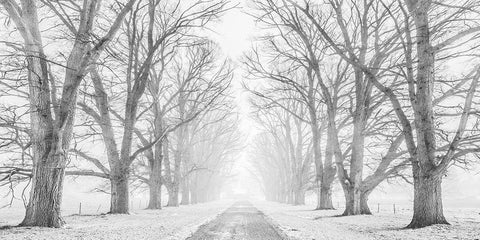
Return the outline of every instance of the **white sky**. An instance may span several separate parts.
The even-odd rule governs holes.
[[[239,6],[229,11],[222,17],[222,21],[215,25],[212,29],[214,32],[211,36],[220,46],[224,54],[230,58],[236,66],[235,72],[234,85],[233,83],[236,104],[240,119],[239,127],[247,143],[252,141],[249,140],[254,136],[256,131],[255,124],[249,116],[250,109],[248,102],[248,95],[243,89],[241,85],[244,75],[243,70],[239,62],[244,53],[250,49],[256,30],[254,21],[252,17],[243,12],[247,10],[246,1],[240,0],[236,0],[231,3]],[[236,177],[233,184],[234,191],[238,193],[255,192],[259,192],[258,183],[253,180],[247,171],[248,153],[245,151],[238,156],[238,160],[234,168],[234,173]]]
[[[255,24],[252,18],[243,12],[243,11],[247,10],[246,5],[246,1],[242,0],[234,0],[231,4],[238,4],[238,7],[229,11],[222,17],[222,21],[216,25],[213,29],[216,33],[211,36],[220,44],[220,45],[224,52],[234,59],[240,57],[244,51],[248,50],[251,45],[251,39],[255,32]]]

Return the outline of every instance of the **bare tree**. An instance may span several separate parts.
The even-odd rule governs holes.
[[[251,100],[252,104],[255,108],[255,118],[262,127],[262,133],[260,133],[257,140],[252,147],[253,148],[252,165],[263,186],[267,199],[297,205],[305,203],[305,193],[311,186],[312,177],[313,152],[313,142],[309,123],[301,120],[297,115],[303,115],[308,111],[306,106],[298,101],[293,101],[285,102],[281,107],[271,102],[263,97],[256,97]],[[325,126],[321,126],[320,132],[324,131]]]
[[[319,86],[312,65],[314,60],[317,61],[317,55],[322,51],[321,46],[314,42],[305,42],[304,40],[314,33],[304,29],[298,18],[281,8],[273,1],[254,1],[259,13],[256,14],[256,20],[277,32],[265,38],[266,45],[270,50],[271,59],[276,62],[288,61],[289,68],[279,64],[279,69],[269,69],[263,62],[270,61],[259,55],[265,54],[254,50],[252,56],[247,56],[244,62],[253,78],[261,78],[279,82],[284,85],[280,88],[289,88],[298,93],[298,101],[302,101],[307,107],[308,112],[307,116],[296,116],[310,124],[312,135],[314,160],[316,168],[316,183],[318,195],[317,209],[332,209],[333,207],[331,196],[331,187],[336,171],[333,165],[331,155],[327,154],[322,162],[322,156],[320,143],[321,139],[319,121],[324,116],[319,116],[319,101],[320,97]],[[304,71],[299,77],[294,79],[288,75],[297,71]],[[304,51],[308,48],[312,49],[315,59],[310,59],[310,55]],[[308,78],[304,83],[300,78]],[[256,95],[263,95],[257,92]],[[266,56],[270,57],[267,53]]]
[[[460,158],[479,149],[468,147],[473,136],[464,136],[467,127],[475,126],[470,117],[472,113],[472,100],[476,91],[478,80],[478,66],[474,64],[472,72],[459,77],[452,74],[448,78],[459,79],[455,81],[444,81],[448,74],[435,67],[441,65],[447,66],[449,60],[472,56],[471,51],[476,51],[477,47],[468,44],[470,40],[478,35],[477,13],[478,3],[474,1],[466,1],[459,3],[442,3],[427,0],[423,1],[408,1],[398,4],[392,1],[387,3],[381,2],[380,9],[388,17],[381,23],[376,21],[378,32],[393,37],[385,37],[375,47],[382,48],[393,45],[391,55],[401,56],[398,65],[391,67],[400,70],[394,72],[393,78],[380,75],[378,69],[364,63],[350,48],[345,48],[324,28],[326,20],[319,17],[317,10],[306,2],[302,5],[290,1],[311,20],[333,50],[355,68],[361,70],[368,80],[372,84],[389,98],[393,109],[401,125],[413,172],[414,186],[414,216],[408,227],[417,228],[439,223],[447,223],[443,215],[441,192],[441,181],[449,166]],[[453,137],[437,134],[442,114],[434,114],[434,105],[457,94],[465,100],[460,112],[449,116],[457,117],[458,127],[452,133]],[[408,101],[402,101],[402,95],[387,84],[399,77],[403,79],[402,83],[407,92]],[[346,21],[340,10],[343,6],[337,1],[330,1],[339,26]],[[373,9],[368,12],[374,12],[373,1],[365,1],[363,7]],[[471,23],[460,26],[456,24],[459,19]],[[442,89],[439,96],[435,99],[436,89]],[[444,142],[445,146],[437,147],[438,140]],[[386,30],[386,26],[395,28],[394,32]],[[472,84],[464,91],[467,82]],[[392,9],[399,9],[394,14]],[[445,109],[439,105],[437,109]]]
[[[219,199],[221,190],[226,181],[231,175],[231,170],[238,152],[243,149],[241,142],[242,139],[237,127],[238,123],[237,115],[232,112],[231,100],[225,99],[225,101],[214,109],[206,113],[200,118],[189,124],[190,131],[189,145],[190,149],[188,153],[191,157],[187,163],[183,175],[184,181],[190,179],[188,189],[182,189],[182,200],[186,195],[190,196],[189,199],[192,204],[200,203]]]
[[[173,154],[174,160],[172,164],[165,162],[164,166],[165,170],[164,182],[169,194],[169,202],[168,206],[178,206],[179,202],[178,196],[181,184],[183,180],[181,175],[182,171],[182,165],[189,162],[185,158],[185,154],[188,153],[188,127],[188,123],[194,120],[200,115],[213,109],[218,105],[218,102],[223,100],[232,79],[232,70],[228,61],[219,62],[216,52],[215,46],[208,42],[201,44],[197,44],[184,50],[183,54],[179,54],[172,69],[169,72],[169,78],[172,80],[176,94],[175,103],[173,107],[172,117],[178,122],[186,123],[175,129],[174,136],[169,138],[171,148],[174,149]],[[176,143],[175,147],[172,143]]]
[[[75,113],[77,93],[78,87],[92,62],[96,60],[117,32],[124,18],[134,4],[134,0],[129,1],[124,5],[103,37],[97,39],[92,35],[95,19],[100,8],[100,1],[83,0],[83,5],[78,8],[79,19],[75,24],[71,21],[65,21],[66,26],[74,30],[75,40],[67,61],[61,98],[57,101],[56,96],[50,86],[51,79],[48,69],[49,62],[44,50],[38,17],[38,7],[36,1],[21,1],[20,5],[14,0],[2,0],[1,3],[8,15],[12,20],[24,41],[24,49],[28,64],[28,76],[30,99],[31,131],[33,150],[34,167],[32,189],[25,218],[21,225],[28,226],[36,226],[59,227],[64,224],[60,211],[63,181],[69,146],[71,138]]]
[[[309,99],[315,98],[310,95],[306,86],[319,92],[317,97],[327,108],[325,113],[328,124],[325,157],[326,161],[334,156],[339,173],[339,178],[346,196],[346,209],[343,215],[362,214],[371,214],[367,203],[369,194],[384,180],[397,177],[405,178],[403,171],[410,165],[403,157],[407,152],[403,145],[404,139],[393,117],[393,107],[385,105],[386,96],[378,93],[360,68],[350,65],[351,59],[355,59],[372,69],[378,77],[391,78],[391,69],[398,67],[401,57],[395,54],[398,49],[398,35],[384,29],[383,23],[392,15],[401,11],[398,7],[384,6],[379,2],[374,4],[370,1],[364,3],[350,2],[341,3],[333,1],[325,3],[326,10],[315,16],[334,16],[319,19],[326,21],[312,22],[309,17],[296,9],[299,5],[285,1],[264,1],[256,3],[262,14],[261,21],[272,29],[267,37],[262,38],[270,47],[269,53],[256,51],[245,62],[256,78],[272,79],[281,85],[275,90],[291,89],[300,93],[307,104]],[[332,56],[332,52],[328,47],[331,43],[324,41],[325,34],[343,42],[337,46],[350,55]],[[271,95],[255,91],[256,95],[264,97],[279,105],[283,105],[290,99],[271,97],[276,94],[273,90]],[[372,153],[371,146],[364,146],[364,142],[376,142],[375,148],[388,148],[387,153],[381,152]],[[272,54],[277,69],[270,70],[264,55]],[[292,72],[300,70],[305,76],[298,78],[291,77]],[[314,12],[320,11],[320,5],[313,4],[310,9]],[[389,83],[393,87],[398,88],[398,77]],[[364,165],[369,168],[371,174],[364,178]],[[286,62],[282,59],[290,60],[287,69],[277,62]],[[342,21],[347,17],[352,19],[362,18],[356,21]],[[365,149],[370,154],[377,155],[365,158]],[[310,84],[303,82],[302,77],[310,80]],[[350,92],[356,92],[355,97],[350,97]],[[351,8],[343,8],[347,3]],[[376,43],[370,47],[369,41]],[[391,143],[384,145],[385,139]],[[355,81],[348,81],[352,76]],[[336,29],[331,26],[339,25]]]
[[[94,88],[94,100],[97,111],[85,104],[81,104],[82,110],[93,118],[100,126],[109,161],[109,174],[111,182],[111,213],[128,213],[129,201],[129,180],[132,163],[139,155],[150,149],[163,140],[165,132],[158,135],[133,152],[131,147],[135,141],[134,134],[138,130],[135,126],[138,120],[154,105],[159,102],[147,103],[148,107],[144,110],[139,111],[144,93],[155,74],[155,66],[165,60],[165,51],[174,51],[170,45],[181,36],[190,32],[194,27],[202,27],[211,20],[219,16],[223,11],[226,3],[222,1],[214,2],[201,2],[195,3],[183,10],[178,9],[178,3],[172,7],[169,3],[161,3],[153,0],[146,2],[148,8],[145,8],[144,1],[139,1],[135,6],[135,11],[132,11],[123,28],[123,33],[117,40],[116,45],[118,50],[110,49],[112,58],[122,66],[127,66],[126,70],[123,74],[124,82],[126,86],[126,95],[122,102],[120,110],[125,109],[123,115],[111,107],[104,83],[104,78],[98,70],[93,67],[90,73]],[[111,114],[121,122],[123,132],[121,144],[117,144]],[[102,171],[107,168],[102,166]],[[160,66],[163,72],[164,66]],[[152,116],[156,118],[160,116]]]

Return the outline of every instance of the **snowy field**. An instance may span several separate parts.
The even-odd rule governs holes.
[[[313,211],[314,205],[296,206],[256,200],[252,203],[261,211],[288,236],[292,239],[303,240],[378,240],[390,239],[407,240],[449,240],[453,239],[470,240],[480,239],[480,209],[456,208],[445,209],[445,214],[448,220],[452,225],[438,225],[415,230],[409,230],[403,229],[409,222],[411,215],[411,209],[406,206],[396,206],[396,214],[393,213],[393,207],[385,204],[378,209],[376,204],[371,205],[373,216],[334,217],[342,213],[342,209],[327,211]],[[66,214],[67,226],[61,229],[37,228],[12,228],[0,230],[0,239],[29,239],[33,240],[48,239],[142,239],[177,240],[185,239],[190,236],[202,225],[213,219],[233,204],[234,200],[223,200],[216,202],[172,208],[165,208],[161,210],[135,210],[129,215],[103,215],[95,214],[78,216]],[[23,216],[23,211],[13,211],[14,209],[2,209],[0,217],[0,226],[18,224]]]
[[[312,211],[315,206],[294,206],[270,202],[258,201],[253,203],[258,209],[273,219],[286,234],[294,239],[337,240],[387,240],[450,240],[454,239],[471,240],[480,239],[480,209],[445,209],[445,214],[451,225],[441,225],[412,230],[401,229],[409,223],[411,216],[411,210],[404,208],[399,208],[395,214],[393,214],[393,206],[390,208],[380,208],[380,212],[377,214],[377,206],[371,206],[374,215],[370,216],[335,217],[335,215],[341,214],[343,209],[327,211]]]
[[[161,210],[136,210],[129,215],[74,215],[66,216],[67,226],[61,229],[37,228],[13,228],[0,230],[0,239],[9,239],[53,240],[60,239],[64,240],[69,239],[89,239],[93,240],[122,239],[136,240],[147,239],[170,240],[184,239],[190,236],[201,225],[213,219],[231,205],[234,202],[225,200],[210,203],[185,206],[181,206],[178,208],[165,208]],[[13,215],[9,215],[4,212],[0,217],[0,225],[4,225],[4,223],[10,223]],[[18,217],[13,217],[17,222],[18,225]],[[21,211],[18,215],[24,214]]]

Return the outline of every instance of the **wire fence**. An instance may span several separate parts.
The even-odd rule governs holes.
[[[388,203],[375,203],[373,202],[368,204],[370,210],[373,214],[377,213],[394,214],[404,214],[402,215],[408,214],[413,212],[413,210],[412,206],[408,204]],[[345,208],[345,203],[341,202],[337,202],[334,204],[334,208],[338,210],[344,210]]]

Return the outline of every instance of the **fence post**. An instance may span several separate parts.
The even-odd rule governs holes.
[[[380,204],[378,202],[377,207],[377,213],[379,213],[380,209]]]
[[[78,214],[81,215],[82,213],[82,204],[80,201],[79,206],[79,210]]]
[[[394,214],[396,214],[396,205],[394,203],[393,206]]]

